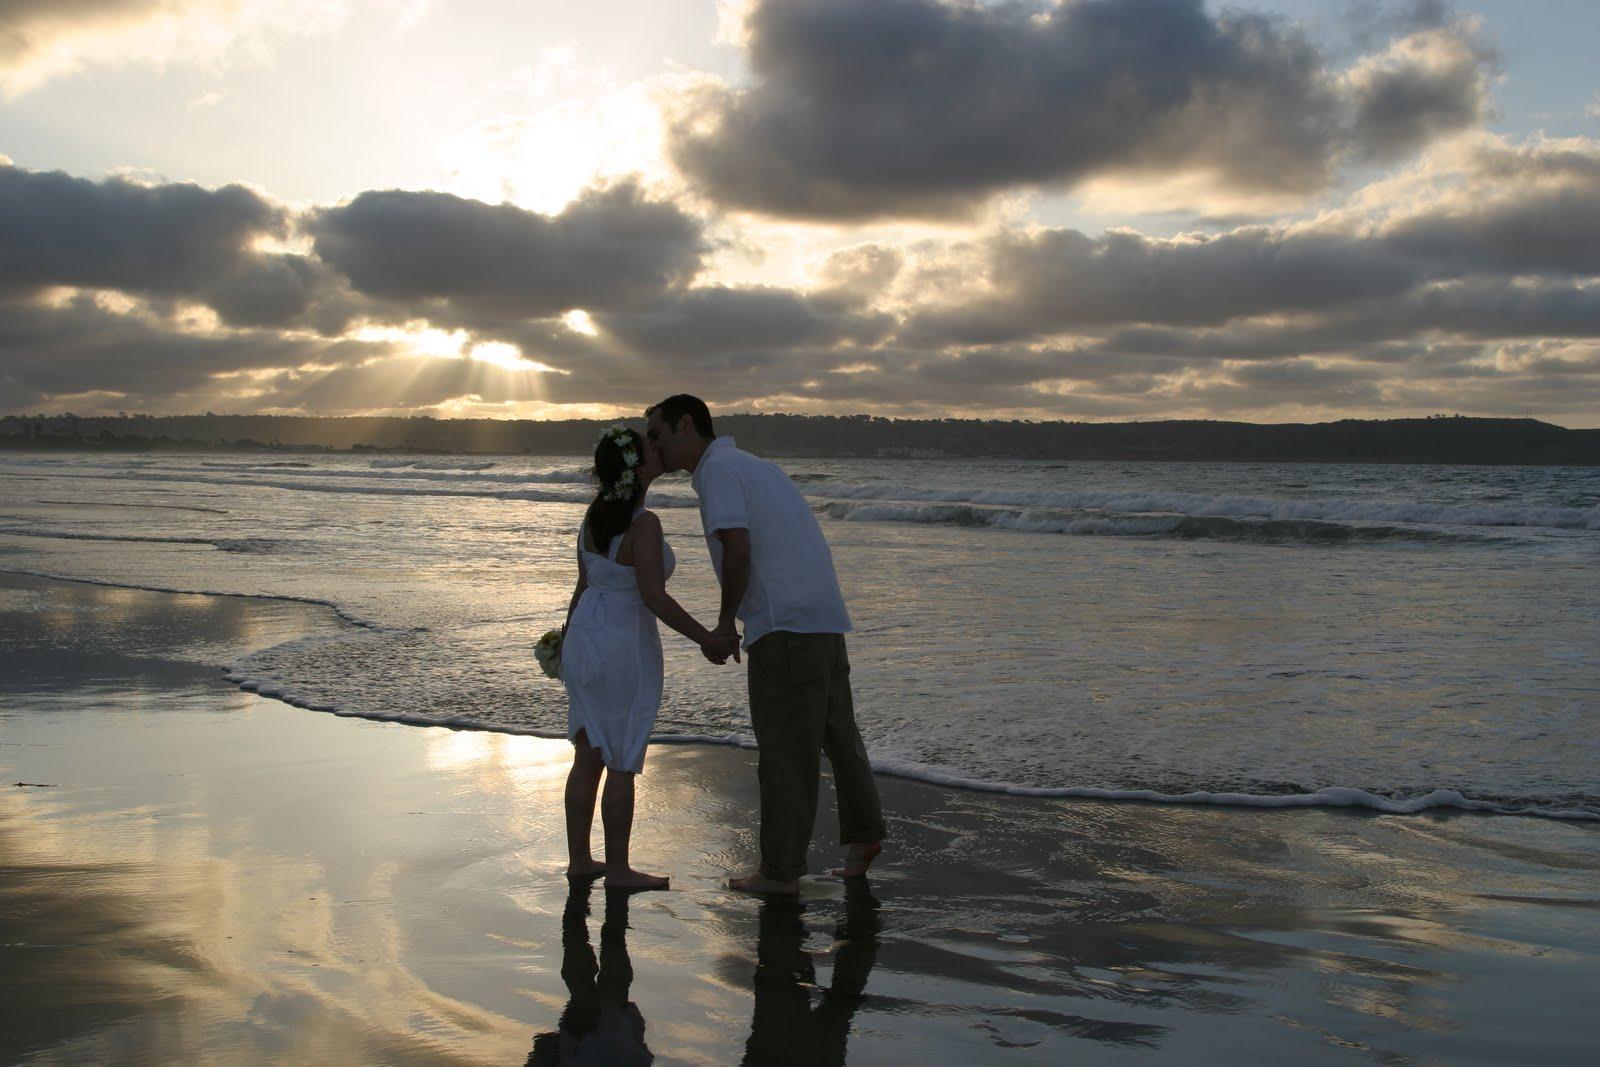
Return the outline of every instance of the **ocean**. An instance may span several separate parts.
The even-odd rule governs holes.
[[[1461,809],[1600,820],[1600,468],[905,459],[786,459],[780,461],[810,499],[831,544],[855,628],[849,640],[858,716],[874,764],[885,772],[974,789],[1189,803],[1356,806],[1391,812]],[[411,723],[564,737],[565,695],[533,661],[533,641],[560,622],[576,576],[574,541],[589,493],[585,464],[576,457],[236,453],[0,452],[0,569],[124,587],[314,601],[338,614],[327,629],[216,664],[238,685],[310,710]],[[659,741],[751,745],[742,667],[707,665],[695,648],[664,628],[667,691],[656,729]],[[713,618],[718,597],[689,483],[681,474],[661,480],[650,494],[679,560],[669,591],[702,620]]]

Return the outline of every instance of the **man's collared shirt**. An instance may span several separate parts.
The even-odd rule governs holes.
[[[797,487],[776,464],[737,449],[731,437],[717,437],[706,449],[692,475],[711,559],[720,582],[723,576],[723,546],[715,534],[719,529],[748,529],[751,546],[750,580],[736,616],[743,625],[746,648],[774,629],[802,633],[846,633],[852,628],[837,579],[830,550],[811,507]]]

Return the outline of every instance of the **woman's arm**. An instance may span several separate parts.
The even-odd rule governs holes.
[[[663,544],[663,537],[659,520],[652,512],[644,511],[635,519],[631,528],[633,559],[637,585],[644,603],[661,621],[703,648],[714,639],[712,633],[699,623],[666,592]]]

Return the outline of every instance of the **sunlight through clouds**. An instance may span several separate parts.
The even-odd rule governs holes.
[[[598,335],[598,330],[588,312],[580,308],[569,310],[564,316],[562,322],[570,329],[577,333],[592,337]]]
[[[536,361],[525,358],[517,346],[506,342],[491,341],[474,344],[466,353],[470,359],[492,365],[505,370],[541,373],[561,373],[557,369]]]
[[[633,403],[621,382],[663,381],[740,409],[1055,417],[1264,416],[1311,398],[1334,415],[1468,409],[1589,422],[1600,374],[1586,345],[1600,313],[1600,155],[1592,81],[1527,65],[1501,7],[1418,5],[1351,27],[1283,0],[1252,0],[1241,9],[1194,0],[1035,4],[746,0],[590,5],[430,4],[414,0],[21,0],[0,6],[0,92],[12,93],[16,130],[0,129],[0,405],[47,408],[101,389],[127,407],[215,406],[210,390],[247,381],[264,390],[252,404],[280,410],[473,410],[502,416]],[[1516,86],[1541,79],[1543,110],[1531,111]],[[1549,24],[1536,34],[1547,52],[1574,35]],[[261,369],[299,368],[271,378],[226,378]]]
[[[489,203],[507,202],[541,213],[556,213],[596,180],[636,174],[656,186],[672,180],[662,149],[663,133],[656,96],[660,88],[650,80],[620,83],[609,70],[582,64],[571,45],[544,49],[533,63],[520,67],[496,89],[502,110],[441,143],[438,153],[447,191]]]
[[[408,322],[405,326],[387,326],[367,325],[352,331],[349,336],[354,340],[364,342],[384,342],[392,344],[397,353],[418,358],[460,357],[468,339],[467,331],[459,329],[448,331]]]

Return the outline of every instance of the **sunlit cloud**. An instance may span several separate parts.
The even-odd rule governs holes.
[[[581,334],[592,337],[597,335],[598,331],[590,315],[585,309],[576,308],[567,312],[562,318],[564,325],[569,329]]]
[[[397,353],[417,358],[460,357],[469,339],[468,333],[463,329],[445,330],[430,327],[423,323],[414,322],[398,326],[365,325],[351,332],[351,339],[365,343],[384,343]]]
[[[133,65],[160,66],[178,62],[211,67],[238,53],[259,61],[269,55],[272,41],[285,37],[327,34],[346,22],[354,5],[352,0],[86,0],[65,4],[55,0],[23,0],[0,7],[0,94],[14,98],[55,78],[91,68]]]
[[[495,366],[505,370],[539,373],[561,373],[551,366],[525,358],[517,346],[509,343],[496,341],[487,341],[474,344],[466,353],[468,358]]]

